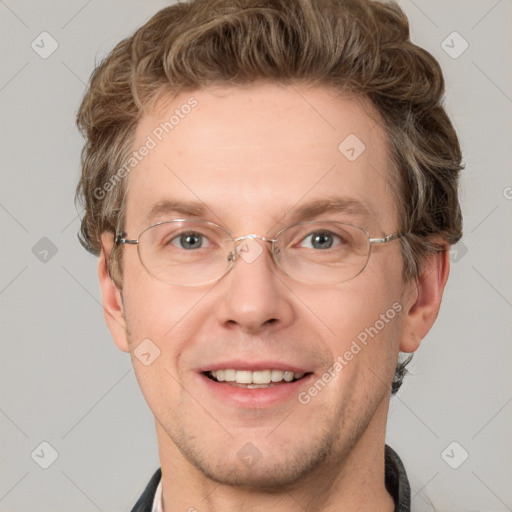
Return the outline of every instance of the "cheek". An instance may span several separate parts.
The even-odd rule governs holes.
[[[138,254],[136,250],[127,255],[123,263],[124,280],[123,285],[123,299],[126,320],[130,331],[131,342],[135,344],[146,338],[162,340],[173,326],[185,312],[186,308],[191,306],[188,299],[187,289],[183,288],[177,289],[159,281],[148,273],[139,260]]]
[[[190,321],[202,295],[196,290],[184,288],[177,289],[155,280],[150,277],[149,279],[140,279],[131,286],[126,286],[124,298],[126,320],[130,330],[130,336],[133,342],[148,337],[153,339],[164,348],[168,345],[167,341],[174,338],[181,330],[194,330],[194,322]]]
[[[131,277],[125,281],[124,294],[125,316],[129,332],[130,347],[134,366],[141,367],[136,359],[137,353],[146,339],[156,346],[159,357],[149,368],[155,373],[151,380],[159,379],[158,374],[168,382],[170,374],[178,379],[184,377],[187,366],[182,355],[197,349],[196,344],[200,338],[199,334],[207,321],[212,322],[211,312],[215,310],[211,305],[207,306],[209,293],[216,284],[201,288],[174,287],[158,281],[144,271],[127,274]]]
[[[338,299],[339,308],[337,312],[332,311],[330,323],[334,332],[327,340],[334,364],[336,364],[335,372],[337,376],[330,397],[333,408],[338,403],[352,403],[353,411],[362,411],[371,403],[375,405],[388,394],[395,370],[399,350],[401,318],[400,314],[401,306],[399,302],[392,302],[390,298],[384,294],[366,293],[361,292],[356,296],[345,296],[340,292]],[[336,300],[335,293],[330,302],[332,310]]]
[[[168,407],[176,408],[182,399],[181,387],[177,383],[183,381],[185,374],[182,364],[182,355],[186,348],[190,349],[196,331],[200,326],[193,314],[198,299],[197,294],[184,289],[178,291],[149,277],[140,276],[126,282],[124,292],[125,314],[129,334],[131,358],[138,383],[147,402],[156,417],[163,421]]]
[[[384,282],[381,275],[368,272],[364,279],[362,275],[355,280],[344,283],[337,288],[324,290],[315,297],[304,298],[304,302],[310,305],[311,309],[317,311],[319,317],[329,329],[332,337],[343,339],[355,337],[361,332],[377,323],[378,328],[383,326],[379,320],[383,314],[386,326],[396,322],[398,318],[397,314],[401,308],[401,287],[395,283],[388,281]]]
[[[320,320],[318,324],[322,329],[326,346],[333,360],[340,363],[342,378],[337,385],[343,387],[355,385],[361,389],[385,387],[389,385],[395,368],[399,345],[402,319],[401,288],[400,279],[390,280],[389,275],[383,279],[382,269],[378,273],[371,270],[350,282],[344,283],[335,289],[325,290],[315,296],[303,297],[304,303],[317,313]]]

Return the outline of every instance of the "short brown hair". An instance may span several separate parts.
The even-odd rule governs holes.
[[[160,11],[130,37],[120,42],[95,70],[77,116],[77,125],[87,140],[82,152],[82,176],[76,193],[86,209],[81,226],[80,241],[90,252],[100,254],[102,232],[116,232],[123,219],[123,182],[103,195],[105,184],[113,181],[129,155],[136,127],[143,114],[162,96],[216,84],[245,85],[261,79],[285,84],[298,82],[351,92],[369,100],[382,118],[389,141],[391,164],[397,171],[399,230],[407,235],[401,238],[405,279],[417,279],[422,261],[428,253],[445,250],[447,244],[455,244],[462,236],[462,221],[457,188],[459,172],[462,168],[460,147],[455,131],[443,107],[444,79],[438,62],[426,51],[410,42],[407,17],[396,4],[367,0],[192,0],[175,4]],[[399,389],[405,369],[403,364],[397,368],[392,391]],[[112,277],[120,284],[121,275],[119,268]],[[115,251],[111,260],[120,260]]]

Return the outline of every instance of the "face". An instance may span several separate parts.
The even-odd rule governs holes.
[[[119,324],[126,322],[126,331],[112,326],[116,344],[130,353],[140,387],[156,419],[159,447],[184,471],[199,473],[218,482],[261,488],[290,486],[339,462],[364,440],[383,438],[390,384],[395,368],[403,326],[404,288],[399,241],[375,246],[364,272],[341,284],[307,284],[293,280],[278,269],[272,259],[269,244],[260,240],[261,254],[249,262],[239,257],[232,269],[217,282],[190,288],[167,284],[152,277],[141,264],[136,246],[124,245]],[[133,149],[146,145],[150,137],[156,144],[129,174],[125,230],[129,238],[137,238],[144,229],[158,222],[181,218],[202,219],[221,225],[235,237],[256,233],[269,238],[298,219],[297,210],[309,203],[339,198],[353,206],[333,211],[310,211],[307,220],[335,220],[361,226],[375,239],[397,231],[394,181],[389,165],[384,133],[377,115],[357,98],[339,98],[325,88],[255,84],[247,87],[211,88],[182,94],[140,120]],[[209,379],[210,370],[261,371],[264,379],[268,369],[305,375],[294,382],[281,381],[268,388],[249,388]],[[161,207],[166,202],[195,202],[204,212]],[[151,354],[144,365],[135,351],[144,340],[150,340]],[[174,113],[180,119],[167,134],[161,127]]]

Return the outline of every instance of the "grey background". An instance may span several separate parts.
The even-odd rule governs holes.
[[[80,248],[76,236],[80,221],[72,199],[79,175],[79,152],[83,143],[74,126],[74,116],[93,66],[117,43],[169,2],[161,0],[58,1],[0,0],[0,106],[2,115],[0,127],[1,167],[0,214],[2,262],[0,266],[1,347],[0,378],[0,512],[129,511],[159,463],[152,416],[139,390],[128,355],[117,350],[104,323],[96,274],[96,259]],[[422,510],[426,495],[439,511],[512,511],[512,343],[512,293],[511,248],[512,175],[510,165],[512,133],[511,0],[399,1],[410,18],[413,41],[429,50],[441,62],[447,81],[446,105],[460,136],[467,165],[460,188],[465,221],[465,237],[452,257],[453,264],[439,319],[418,352],[402,390],[391,402],[387,440],[402,456],[413,486],[413,509]],[[59,43],[56,51],[44,60],[30,45],[45,30]],[[47,470],[39,466],[51,461],[51,449],[40,443],[48,442],[59,455]],[[455,31],[470,45],[467,50],[455,59],[464,44]]]

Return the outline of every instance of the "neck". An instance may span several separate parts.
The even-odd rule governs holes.
[[[325,462],[301,479],[278,491],[251,488],[235,487],[217,482],[206,476],[186,459],[157,421],[156,427],[162,473],[162,483],[164,512],[172,512],[181,510],[207,512],[233,512],[241,510],[255,512],[264,509],[269,512],[286,510],[290,512],[314,511],[319,512],[331,512],[379,510],[385,512],[393,512],[395,503],[385,488],[384,454],[387,408],[380,407],[363,434],[353,446],[346,448],[336,455],[329,456]]]

